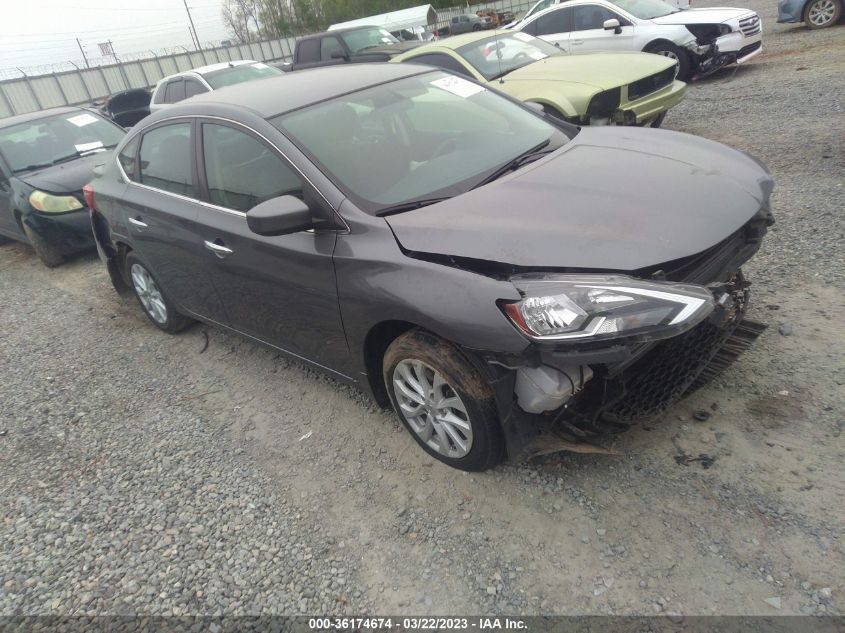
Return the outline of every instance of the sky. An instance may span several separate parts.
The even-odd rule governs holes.
[[[98,43],[112,40],[116,56],[157,49],[183,46],[192,50],[188,19],[183,0],[0,0],[0,78],[8,75],[8,70],[20,67],[24,69],[69,61],[82,65],[82,56],[75,38],[79,38],[85,52],[90,58],[100,58]],[[228,37],[221,16],[222,0],[187,0],[201,42],[217,42]]]

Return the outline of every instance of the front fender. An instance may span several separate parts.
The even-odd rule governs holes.
[[[501,88],[510,95],[523,101],[528,101],[550,106],[560,112],[568,119],[580,119],[586,116],[587,108],[591,98],[601,90],[581,84],[574,84],[567,82],[556,82],[544,82],[548,85],[528,87],[518,85],[518,82],[506,82]]]

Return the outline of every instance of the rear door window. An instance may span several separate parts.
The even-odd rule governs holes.
[[[194,198],[195,192],[191,148],[191,123],[185,122],[166,125],[152,129],[143,135],[140,152],[140,182],[151,187]]]
[[[571,28],[571,21],[572,7],[565,7],[550,12],[538,18],[534,23],[536,31],[531,34],[539,36],[570,32]]]
[[[210,202],[218,206],[244,212],[267,200],[285,195],[292,195],[303,199],[303,184],[297,173],[268,146],[251,135],[241,130],[218,124],[202,123],[204,166]]]
[[[129,179],[134,181],[137,180],[136,169],[136,163],[138,144],[138,136],[127,144],[120,153],[118,157],[118,160],[124,172]]]
[[[178,102],[186,98],[186,94],[185,83],[183,79],[179,78],[179,79],[168,82],[166,89],[164,102],[170,104]]]
[[[185,80],[185,90],[186,98],[192,97],[192,96],[208,92],[208,89],[204,86],[197,80],[189,78]]]

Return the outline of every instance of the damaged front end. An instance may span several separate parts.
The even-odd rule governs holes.
[[[544,313],[545,324],[569,332],[551,340],[538,337],[523,355],[513,357],[477,352],[473,354],[491,376],[511,459],[564,450],[583,452],[604,452],[610,439],[636,422],[656,418],[677,401],[715,377],[753,343],[767,326],[745,318],[749,300],[749,284],[738,267],[756,252],[772,216],[763,211],[733,235],[706,252],[653,270],[637,271],[637,276],[605,276],[605,285],[587,280],[578,284],[596,300],[597,310],[590,318],[579,314],[579,306],[565,301]],[[514,282],[524,297],[537,297],[541,276],[519,277]],[[515,309],[504,306],[515,325],[522,330]],[[523,324],[530,328],[542,327],[532,323]]]
[[[759,16],[754,12],[738,19],[718,24],[689,24],[685,26],[696,38],[684,46],[696,62],[697,70],[695,74],[696,80],[705,77],[728,65],[745,63],[762,51],[762,26]]]

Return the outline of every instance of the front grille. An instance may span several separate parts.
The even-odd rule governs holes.
[[[685,394],[703,384],[738,357],[759,335],[765,327],[752,322],[744,325],[743,318],[747,307],[748,295],[747,284],[738,276],[731,292],[732,306],[721,323],[714,323],[712,319],[703,322],[685,334],[669,339],[658,344],[625,373],[629,375],[625,387],[625,395],[602,414],[603,419],[610,422],[628,424],[635,421],[653,418],[662,413]]]
[[[629,101],[633,101],[658,90],[672,83],[675,77],[676,67],[672,66],[663,71],[634,82],[628,86],[628,97]]]
[[[759,17],[756,13],[748,17],[744,18],[739,21],[739,28],[745,37],[749,37],[757,34],[761,32],[761,22]]]
[[[762,42],[759,41],[739,49],[741,50],[737,54],[737,58],[740,59],[748,55],[757,50],[762,46]]]

